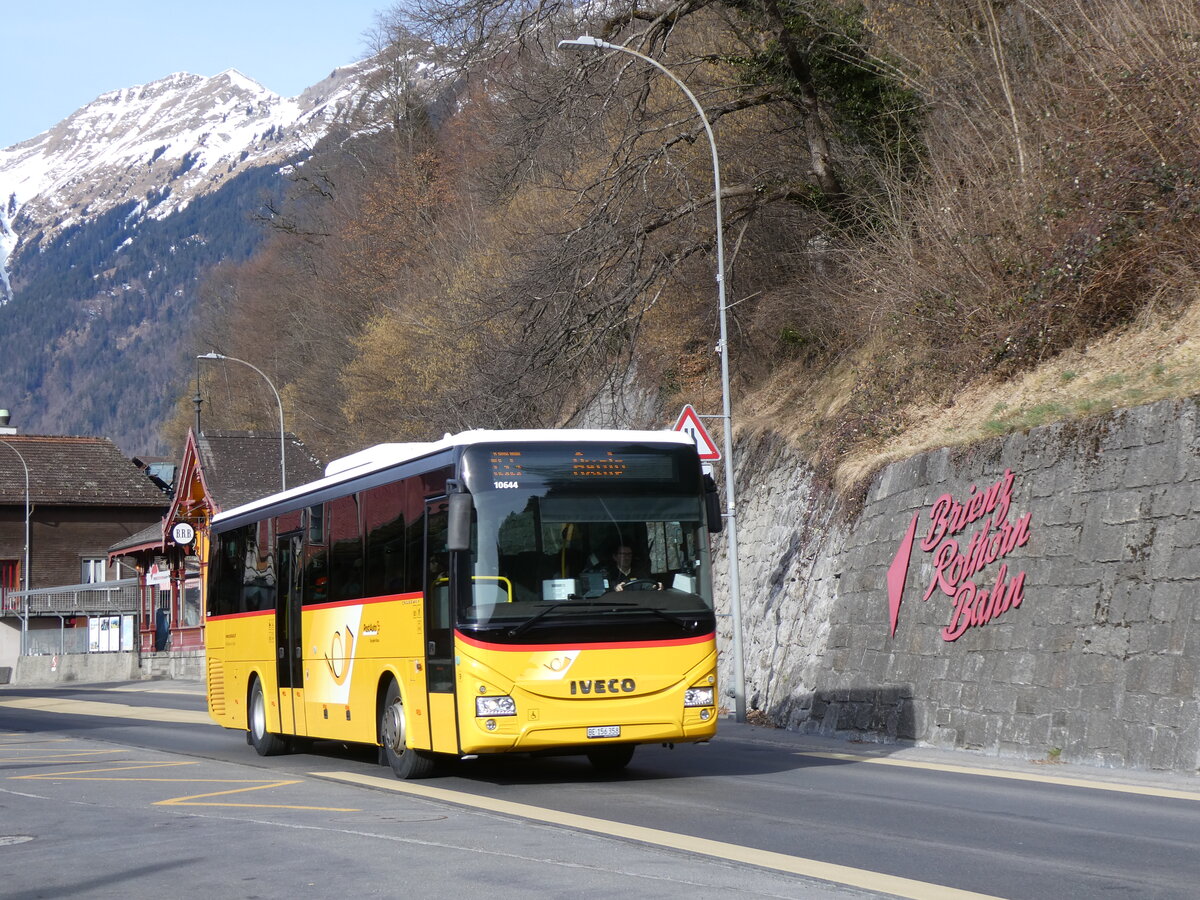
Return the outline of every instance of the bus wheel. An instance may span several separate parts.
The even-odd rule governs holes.
[[[396,776],[401,779],[413,779],[426,777],[432,773],[435,765],[434,760],[430,755],[406,746],[406,717],[398,686],[395,681],[391,680],[380,713],[379,733],[384,755]]]
[[[624,745],[609,745],[596,748],[587,752],[587,757],[596,772],[603,773],[613,773],[623,770],[629,763],[633,757],[635,746],[631,744]]]
[[[261,681],[255,678],[251,690],[249,709],[249,720],[247,733],[248,741],[260,756],[278,755],[287,749],[286,741],[278,735],[271,733],[267,730],[266,707]]]

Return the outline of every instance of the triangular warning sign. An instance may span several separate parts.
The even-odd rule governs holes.
[[[683,409],[673,429],[677,431],[687,433],[695,443],[699,452],[699,458],[704,461],[715,461],[721,459],[721,454],[701,422],[699,417],[692,406],[688,403]]]

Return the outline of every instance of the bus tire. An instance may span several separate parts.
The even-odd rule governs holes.
[[[587,758],[596,772],[604,774],[619,772],[627,766],[633,757],[635,745],[629,744],[622,745],[609,745],[598,747],[587,752]]]
[[[434,771],[435,761],[431,754],[413,749],[407,746],[406,716],[399,688],[395,681],[391,679],[380,711],[379,724],[379,735],[384,758],[397,777],[404,780],[428,777]]]
[[[268,731],[267,726],[265,697],[259,678],[254,678],[250,692],[247,740],[260,756],[269,756],[281,754],[287,749],[287,742],[281,737]]]

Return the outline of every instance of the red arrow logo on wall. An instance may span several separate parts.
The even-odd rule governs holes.
[[[891,636],[894,637],[911,557],[911,553],[918,519],[920,514],[918,510],[913,516],[907,531],[888,570],[887,579]]]

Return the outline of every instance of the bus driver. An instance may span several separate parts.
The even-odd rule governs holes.
[[[612,563],[607,567],[606,575],[610,589],[617,590],[623,590],[626,585],[636,582],[641,583],[642,588],[653,584],[654,589],[661,589],[660,585],[652,579],[648,573],[640,570],[635,571],[633,562],[634,558],[633,549],[627,545],[618,545],[612,555]]]

